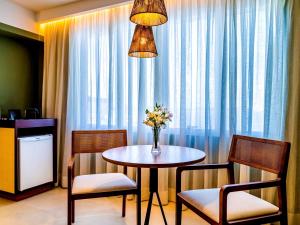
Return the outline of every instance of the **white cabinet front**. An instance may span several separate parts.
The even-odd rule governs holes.
[[[53,181],[53,135],[43,135],[41,136],[34,136],[30,137],[18,138],[19,162],[19,191],[21,191],[40,185]]]

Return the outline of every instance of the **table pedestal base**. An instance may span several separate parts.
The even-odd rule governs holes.
[[[150,216],[152,204],[153,196],[155,192],[156,194],[161,212],[164,220],[164,224],[167,225],[167,221],[165,215],[160,198],[158,191],[158,169],[156,168],[150,168],[150,182],[149,184],[150,196],[148,204],[147,211],[145,219],[144,225],[148,225],[149,223]]]

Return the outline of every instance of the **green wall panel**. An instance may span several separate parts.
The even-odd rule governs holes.
[[[42,52],[43,47],[42,42],[8,36],[0,34],[0,107],[2,112],[2,116],[7,114],[7,109],[21,109],[23,114],[24,108],[35,107],[40,108],[41,94],[42,60],[43,50]]]

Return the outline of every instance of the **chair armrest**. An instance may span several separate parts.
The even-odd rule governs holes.
[[[198,170],[213,169],[217,169],[228,168],[230,164],[231,163],[222,163],[218,164],[203,164],[195,165],[180,167],[177,168],[177,172],[181,172],[180,173],[183,171],[190,170]]]
[[[68,166],[69,171],[71,169],[72,170],[74,166],[75,161],[75,157],[73,156],[69,159]]]
[[[227,169],[229,168],[231,164],[229,163],[222,163],[220,164],[206,164],[194,165],[190,166],[178,167],[176,170],[176,193],[182,192],[181,191],[181,175],[183,171],[201,170],[216,169]]]
[[[282,182],[282,180],[278,178],[278,179],[268,181],[252,182],[240,184],[231,184],[222,186],[221,191],[220,189],[219,209],[220,209],[219,214],[220,221],[227,221],[227,202],[228,194],[232,192],[242,191],[249,190],[267,188],[273,187],[277,187],[281,186]]]
[[[76,157],[72,156],[69,161],[68,164],[68,189],[69,191],[72,190],[72,186],[74,178],[74,170],[75,158]]]
[[[277,187],[281,185],[281,179],[278,178],[278,179],[267,181],[252,182],[239,184],[230,184],[222,186],[222,187],[220,192],[228,195],[231,192],[241,191],[245,190],[249,190],[265,188],[273,187]]]

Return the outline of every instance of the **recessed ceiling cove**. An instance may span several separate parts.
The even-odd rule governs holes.
[[[36,12],[47,9],[56,7],[70,3],[80,1],[78,0],[11,0],[14,2],[26,8]]]

